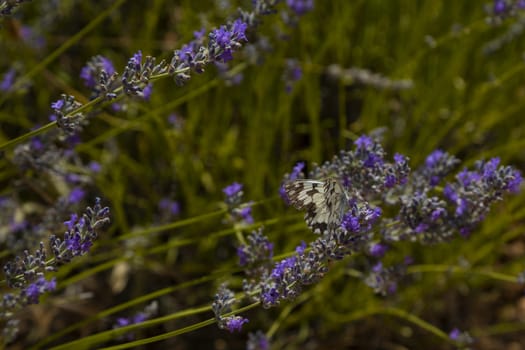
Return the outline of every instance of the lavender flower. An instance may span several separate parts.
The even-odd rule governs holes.
[[[378,262],[373,267],[369,274],[365,277],[364,282],[370,287],[374,290],[374,292],[384,296],[389,295],[395,294],[398,287],[398,283],[402,277],[406,274],[406,263],[399,264],[395,265],[385,268],[382,262]]]
[[[78,187],[74,187],[76,188],[73,188],[68,197],[68,202],[71,204],[75,204],[81,202],[85,196],[86,192],[82,189]]]
[[[223,320],[224,328],[225,328],[231,333],[235,332],[236,331],[240,332],[242,328],[243,324],[247,323],[250,321],[246,318],[244,318],[240,316],[231,316],[227,317],[224,317]]]
[[[130,325],[137,324],[141,323],[155,316],[158,312],[158,301],[153,301],[145,307],[143,311],[137,313],[129,317],[121,317],[117,318],[115,323],[112,328],[116,329]],[[134,339],[133,333],[127,333],[123,338],[129,341]]]
[[[235,315],[229,316],[223,316],[223,314],[230,313],[232,310],[232,306],[238,301],[236,301],[234,293],[223,284],[219,288],[215,296],[214,302],[212,304],[212,309],[220,329],[226,329],[232,333],[235,331],[240,331],[243,324],[249,322],[249,320],[240,316]]]
[[[293,88],[294,83],[298,81],[302,78],[302,70],[300,65],[298,61],[294,59],[288,59],[285,63],[285,69],[283,74],[283,78],[282,78],[285,83],[285,90],[287,93],[291,93]]]
[[[85,85],[90,88],[94,88],[99,83],[100,75],[103,74],[110,76],[116,72],[112,62],[107,58],[101,55],[97,55],[92,58],[81,70],[80,76],[84,81]]]
[[[229,216],[228,221],[235,223],[239,223],[243,225],[250,224],[254,222],[252,215],[251,203],[242,203],[243,197],[243,190],[242,192],[243,185],[235,182],[228,186],[223,189],[223,193],[226,195],[225,202],[227,206]]]
[[[22,299],[23,297],[27,298],[27,304],[38,304],[40,295],[46,292],[53,291],[56,289],[56,279],[54,278],[48,281],[41,275],[35,282],[29,284],[22,293]]]
[[[266,336],[263,332],[259,330],[258,332],[248,334],[248,339],[246,349],[249,350],[269,350],[270,346],[268,338]]]
[[[15,81],[16,71],[14,68],[10,68],[3,76],[2,80],[0,82],[0,91],[8,91],[13,85]]]
[[[172,200],[168,198],[164,198],[159,201],[158,205],[159,209],[165,212],[171,216],[175,216],[180,214],[180,204],[176,201]]]
[[[80,130],[85,118],[84,114],[74,112],[82,105],[75,100],[74,96],[62,94],[62,98],[56,101],[51,104],[51,108],[53,109],[53,114],[56,118],[57,126],[63,131],[67,134],[70,135]]]
[[[239,197],[243,195],[242,189],[243,185],[236,182],[235,182],[230,185],[224,188],[223,191],[226,196],[227,196],[227,200],[225,201],[238,204],[237,202]]]
[[[313,10],[314,4],[313,0],[286,0],[287,5],[294,11],[296,15],[300,16],[304,14]]]
[[[100,228],[109,222],[109,208],[101,206],[99,197],[97,199],[93,208],[88,207],[81,218],[73,217],[65,223],[69,229],[64,235],[63,240],[53,235],[50,239],[51,249],[56,262],[65,263],[71,261],[74,257],[83,255],[87,253],[98,236],[98,232]]]
[[[44,276],[46,272],[56,271],[61,264],[68,262],[75,256],[81,255],[87,252],[103,225],[109,222],[109,209],[100,205],[98,197],[93,208],[87,206],[86,211],[80,219],[76,214],[71,215],[71,220],[64,222],[68,229],[62,241],[54,236],[50,237],[50,247],[55,259],[48,259],[44,245],[41,241],[39,248],[31,254],[28,249],[24,251],[22,256],[16,256],[14,260],[7,262],[3,268],[6,278],[7,285],[16,291],[4,294],[0,310],[0,315],[8,324],[4,330],[6,337],[12,340],[16,335],[17,329],[13,311],[31,304],[37,304],[41,295],[56,289],[56,278],[47,280]]]
[[[129,60],[122,74],[121,80],[124,93],[129,96],[136,96],[146,98],[150,92],[151,86],[149,86],[150,80],[152,76],[165,73],[168,69],[164,61],[162,61],[156,65],[156,58],[147,55],[143,64],[142,59],[142,52],[138,50]]]
[[[427,179],[430,186],[435,186],[453,170],[455,166],[459,163],[459,159],[458,159],[439,149],[438,149],[433,152],[426,158],[425,165],[420,171],[423,177]]]
[[[384,244],[380,243],[376,243],[372,244],[369,250],[369,252],[372,256],[377,258],[381,258],[384,256],[388,249],[388,246]]]
[[[471,344],[475,341],[474,340],[470,335],[468,332],[461,332],[458,328],[454,328],[449,334],[449,338],[459,344],[463,345],[467,345]]]
[[[300,293],[304,285],[312,284],[321,279],[328,270],[325,264],[326,260],[323,259],[323,255],[318,251],[320,246],[311,245],[311,250],[307,251],[302,244],[296,250],[296,254],[290,257],[277,262],[272,270],[264,274],[258,284],[248,283],[244,284],[245,292],[252,294],[259,290],[258,298],[265,308],[276,306],[282,301],[295,299]]]

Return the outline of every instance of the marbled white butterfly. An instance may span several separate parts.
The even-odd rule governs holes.
[[[296,180],[286,183],[284,188],[291,204],[296,208],[300,210],[307,210],[304,217],[307,224],[315,234],[326,234],[333,231],[339,227],[341,223],[346,210],[348,209],[348,205],[349,196],[339,182],[336,179],[330,178],[324,181],[305,179]]]

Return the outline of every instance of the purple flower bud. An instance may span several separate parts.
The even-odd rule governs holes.
[[[230,332],[232,333],[236,331],[241,331],[243,324],[247,323],[250,321],[246,318],[244,318],[240,316],[231,316],[226,319],[226,329]]]
[[[223,191],[226,195],[228,197],[232,197],[239,193],[242,189],[243,188],[242,184],[240,184],[236,182],[235,182],[230,185],[224,188]]]
[[[369,251],[371,255],[377,258],[381,258],[384,256],[388,249],[388,246],[385,245],[380,243],[376,243],[371,246]]]

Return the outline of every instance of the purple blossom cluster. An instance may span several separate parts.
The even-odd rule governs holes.
[[[387,162],[385,152],[377,140],[367,136],[361,136],[355,142],[355,150],[342,152],[331,161],[315,167],[310,173],[311,178],[319,180],[335,175],[348,193],[344,197],[346,209],[339,226],[328,230],[308,245],[303,242],[296,248],[294,254],[272,264],[270,260],[274,248],[261,230],[250,234],[248,242],[238,248],[240,265],[246,269],[246,278],[243,282],[243,291],[252,301],[259,302],[265,307],[278,306],[282,301],[295,299],[305,286],[318,282],[327,273],[330,262],[358,252],[368,261],[363,276],[364,282],[378,294],[388,295],[396,292],[401,278],[405,275],[407,266],[413,263],[412,258],[408,257],[400,264],[387,266],[380,260],[384,257],[390,245],[399,240],[417,240],[424,243],[445,241],[452,238],[454,232],[463,234],[467,227],[469,231],[484,218],[493,202],[501,199],[504,192],[517,192],[522,180],[520,172],[509,166],[500,166],[498,158],[477,162],[473,170],[464,169],[456,175],[456,180],[441,187],[458,163],[457,159],[440,150],[431,153],[421,168],[410,175],[407,157],[396,153],[392,162]],[[303,176],[304,164],[298,163],[290,174],[285,175],[285,181],[293,181]],[[232,185],[227,191],[233,199],[241,190],[240,185]],[[307,207],[310,211],[323,210],[312,206],[324,204],[318,203]],[[395,213],[397,207],[397,213],[393,218],[384,216],[384,212]],[[219,297],[229,301],[233,292],[227,298],[224,293]]]
[[[508,17],[517,16],[517,14],[525,9],[525,0],[494,0],[492,6],[488,8],[489,14],[493,16],[493,21],[500,21]]]
[[[93,208],[87,207],[85,212],[80,218],[75,214],[71,215],[71,219],[64,223],[68,229],[62,239],[52,234],[50,241],[50,246],[56,263],[69,263],[74,257],[86,254],[90,249],[93,243],[98,237],[99,232],[102,227],[109,223],[109,208],[101,206],[100,200],[98,197]]]
[[[484,220],[489,211],[492,204],[501,200],[504,193],[517,193],[523,180],[519,171],[509,166],[501,166],[499,158],[493,158],[487,161],[477,161],[471,170],[465,168],[455,175],[455,181],[445,182],[445,176],[451,174],[454,166],[460,162],[455,158],[442,151],[438,150],[428,156],[424,165],[413,173],[408,184],[402,188],[402,192],[399,197],[400,209],[398,216],[393,219],[388,219],[383,222],[382,236],[388,241],[405,240],[417,240],[427,243],[435,243],[449,240],[459,233],[464,237],[468,236],[479,223]]]
[[[56,101],[51,104],[51,108],[53,109],[53,113],[50,117],[51,120],[56,120],[57,126],[67,134],[71,135],[80,131],[85,119],[83,114],[76,112],[81,105],[82,104],[75,100],[74,96],[62,94],[61,99]]]
[[[332,161],[326,162],[320,166],[314,165],[314,169],[310,172],[309,177],[313,179],[322,179],[333,176],[340,180],[343,185],[349,192],[350,197],[355,197],[359,199],[372,198],[384,195],[391,188],[405,184],[409,174],[408,158],[400,154],[394,154],[394,162],[390,163],[385,159],[386,153],[380,144],[368,136],[365,135],[358,138],[354,143],[356,147],[355,150],[341,151],[339,155],[333,157]]]
[[[262,232],[262,228],[253,232],[246,237],[247,243],[237,247],[237,255],[239,258],[239,265],[245,268],[246,273],[249,275],[254,275],[260,273],[258,269],[265,265],[272,262],[274,246]]]
[[[228,211],[228,216],[227,221],[234,223],[238,223],[242,225],[248,225],[254,222],[252,215],[252,203],[243,203],[243,185],[235,182],[230,185],[224,188],[223,192],[225,195],[225,203],[227,207]]]
[[[411,264],[412,260],[408,257],[403,263],[385,267],[381,261],[377,262],[368,273],[364,280],[365,284],[372,288],[375,293],[385,296],[395,294],[397,290],[399,282],[406,273],[406,267]]]
[[[68,229],[62,240],[53,235],[50,239],[50,248],[53,258],[49,258],[43,243],[32,253],[25,249],[23,256],[16,256],[14,260],[7,262],[3,268],[8,286],[17,291],[4,294],[0,313],[0,317],[5,320],[10,320],[13,316],[15,310],[30,304],[38,304],[40,295],[55,290],[56,286],[56,278],[46,279],[44,273],[58,270],[59,266],[70,261],[73,257],[86,254],[103,226],[109,222],[109,208],[101,206],[100,199],[96,198],[95,206],[86,208],[86,212],[79,218],[75,213],[65,224]]]
[[[237,303],[234,293],[223,284],[219,287],[218,291],[215,296],[214,301],[212,304],[212,309],[220,329],[226,329],[232,333],[236,331],[240,331],[245,323],[249,322],[249,320],[237,315],[233,315],[225,316],[223,315],[232,312],[232,306]]]

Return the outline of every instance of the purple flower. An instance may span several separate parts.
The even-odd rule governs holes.
[[[454,328],[449,334],[449,338],[453,340],[458,340],[459,337],[461,333],[459,329],[458,328]]]
[[[139,50],[130,58],[129,63],[135,66],[134,68],[137,70],[140,70],[140,68],[142,60],[142,54],[141,50]]]
[[[88,252],[93,243],[93,241],[97,239],[100,228],[109,222],[109,208],[101,206],[99,198],[96,198],[94,207],[87,207],[85,213],[77,220],[78,216],[72,215],[70,220],[65,222],[68,230],[64,235],[63,240],[54,235],[50,236],[50,244],[56,263],[65,263],[70,261],[76,256],[83,255]]]
[[[425,165],[427,168],[431,168],[435,167],[444,156],[445,154],[442,150],[438,149],[434,151],[429,155],[428,155],[425,161]]]
[[[247,24],[240,19],[236,19],[238,20],[235,20],[232,26],[232,36],[238,41],[247,41],[246,37],[245,32],[247,28]]]
[[[0,83],[0,90],[3,91],[8,91],[12,86],[14,84],[16,73],[15,69],[11,68],[4,74],[4,75],[1,82]]]
[[[86,192],[82,189],[78,187],[75,187],[70,193],[68,197],[68,202],[71,204],[75,204],[81,202],[85,196]]]
[[[141,323],[149,319],[153,316],[158,313],[158,304],[155,300],[145,307],[143,311],[139,312],[132,316],[128,317],[121,317],[117,318],[115,323],[113,326],[114,329],[125,327],[130,325],[137,324]],[[128,340],[132,340],[134,337],[133,333],[128,333],[123,337]]]
[[[63,107],[65,103],[63,99],[59,99],[51,104],[51,108],[57,110],[61,110]]]
[[[443,192],[444,197],[453,202],[456,202],[458,197],[457,193],[453,188],[451,185],[448,184],[444,187]]]
[[[345,230],[351,232],[355,232],[353,233],[359,232],[360,228],[360,225],[359,218],[354,216],[351,212],[349,212],[344,215],[341,225]]]
[[[99,163],[95,161],[91,161],[88,166],[89,169],[94,173],[98,173],[100,172],[102,168],[100,164],[101,163]]]
[[[253,224],[254,222],[254,220],[252,216],[252,208],[251,206],[247,206],[240,209],[239,214],[243,221],[248,224]]]
[[[198,31],[194,31],[193,33],[196,40],[202,40],[205,36],[206,32],[206,28],[202,28],[202,29]]]
[[[242,184],[240,184],[236,182],[235,182],[230,185],[224,188],[223,191],[226,195],[228,197],[232,197],[236,195],[240,192],[241,192],[243,187]]]
[[[246,41],[245,31],[247,28],[247,24],[238,18],[231,26],[231,29],[223,25],[217,29],[212,30],[209,35],[210,42],[209,45],[212,56],[215,60],[226,62],[232,60],[233,58],[232,54],[233,50],[241,46],[240,41]]]
[[[302,70],[300,65],[298,61],[294,59],[287,59],[285,65],[285,67],[282,80],[283,79],[285,83],[285,90],[287,93],[291,93],[294,83],[300,80],[302,76]]]
[[[433,212],[432,210],[431,216],[431,220],[434,221],[438,220],[439,218],[443,217],[446,212],[446,211],[444,208],[440,207],[438,208],[436,208]]]
[[[384,184],[386,188],[391,188],[395,186],[397,182],[397,178],[392,174],[387,174],[385,178],[385,180]]]
[[[377,258],[381,258],[384,256],[388,249],[388,246],[384,244],[378,243],[376,243],[371,246],[369,251],[371,255]]]
[[[64,223],[68,229],[68,230],[72,230],[75,224],[77,223],[78,219],[78,215],[75,213],[74,213],[70,215],[70,220],[64,222]]]
[[[84,81],[85,85],[90,88],[95,88],[100,82],[101,74],[106,74],[107,77],[111,76],[115,73],[115,69],[112,62],[107,58],[101,55],[97,55],[92,58],[81,70],[80,76]]]
[[[508,8],[506,2],[506,0],[494,0],[493,10],[494,14],[499,15],[505,14],[506,11],[507,13]]]
[[[520,187],[523,180],[521,174],[518,170],[514,170],[512,173],[512,177],[504,188],[512,193],[517,193],[520,191]]]
[[[289,180],[293,180],[297,179],[304,169],[305,167],[305,163],[303,162],[298,162],[293,168],[292,172],[289,177]]]
[[[416,233],[420,233],[424,232],[428,230],[430,226],[426,223],[422,222],[423,223],[419,223],[414,229],[414,230]]]
[[[228,331],[232,333],[236,331],[241,331],[243,324],[247,323],[250,321],[246,318],[244,318],[240,316],[230,316],[232,317],[227,317],[225,322],[226,322],[225,326]]]
[[[367,149],[373,146],[373,141],[369,136],[363,135],[354,141],[354,143],[358,149]]]
[[[237,254],[239,258],[239,266],[256,265],[260,265],[264,263],[270,263],[273,256],[273,243],[270,242],[266,236],[262,234],[262,229],[251,232],[247,237],[247,244],[241,245],[237,248]]]
[[[394,156],[394,160],[396,164],[396,165],[401,166],[405,165],[408,161],[407,157],[401,154],[397,153],[395,153]]]
[[[465,169],[464,170],[459,173],[458,172],[457,178],[462,184],[465,188],[466,187],[470,186],[473,182],[477,182],[481,180],[482,176],[478,173],[476,172],[467,171],[469,170]]]
[[[248,336],[249,338],[247,343],[246,350],[269,350],[270,346],[269,341],[265,334],[261,331],[257,331],[256,333],[249,333]]]
[[[304,254],[305,251],[307,246],[305,242],[303,241],[300,242],[302,243],[298,246],[297,246],[295,250],[297,254],[301,255]]]
[[[143,90],[143,98],[148,101],[149,101],[153,90],[153,84],[149,83]]]
[[[36,151],[40,151],[44,149],[44,144],[43,144],[41,139],[37,136],[32,138],[31,139],[31,146],[32,150]]]
[[[28,300],[28,304],[38,304],[40,295],[46,292],[53,291],[56,289],[56,279],[54,278],[48,281],[41,275],[35,282],[28,285],[24,292]]]
[[[263,288],[263,290],[261,293],[261,299],[262,303],[266,306],[270,306],[277,305],[279,301],[280,295],[278,291],[275,287],[271,287],[269,288]]]
[[[175,216],[179,214],[180,214],[180,206],[178,202],[170,199],[168,198],[164,198],[159,201],[158,206],[160,210],[170,213],[170,215],[174,215]]]
[[[120,318],[117,318],[115,327],[117,327],[118,328],[127,326],[131,324],[131,322],[128,318],[122,317],[118,317]]]
[[[239,258],[239,264],[241,267],[247,265],[249,260],[248,261],[249,257],[247,249],[245,247],[247,246],[240,246],[236,248],[237,255]]]
[[[312,10],[314,6],[313,0],[287,0],[286,2],[289,7],[299,16],[303,15],[308,12]]]

